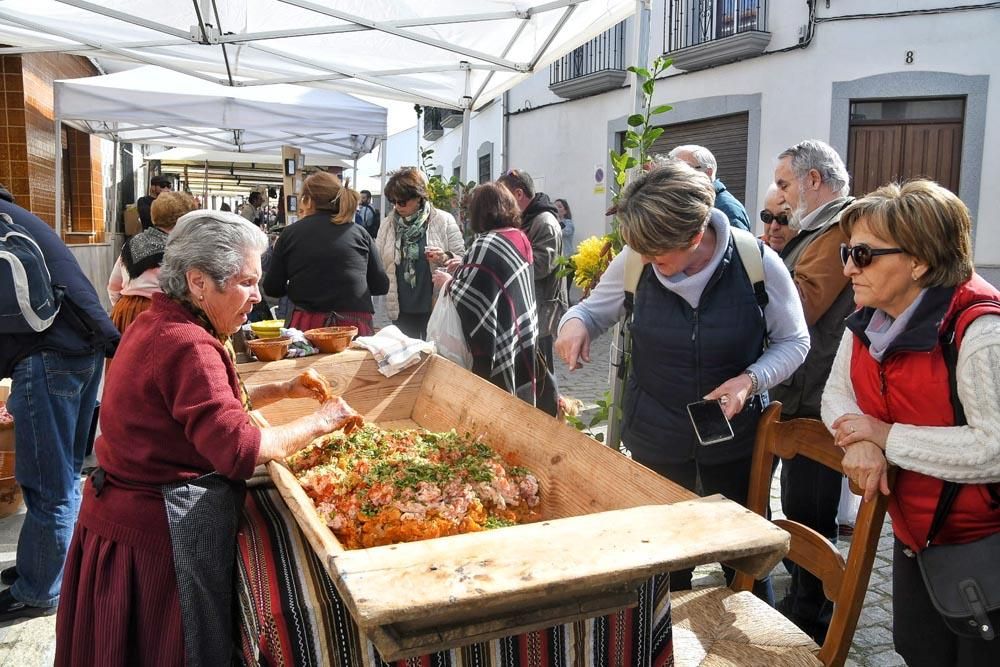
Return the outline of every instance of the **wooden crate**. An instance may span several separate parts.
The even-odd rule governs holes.
[[[438,539],[357,550],[343,550],[287,467],[270,463],[269,472],[357,621],[387,661],[593,616],[636,603],[635,586],[654,574],[720,560],[759,577],[770,571],[788,549],[788,533],[721,496],[699,499],[635,462],[520,401],[441,357],[432,356],[388,379],[380,375],[370,354],[352,349],[339,354],[243,365],[239,369],[248,386],[289,378],[311,367],[324,376],[366,419],[388,427],[422,427],[435,431],[454,429],[483,435],[490,446],[535,473],[541,486],[541,520],[536,523]],[[260,410],[267,423],[282,424],[316,409],[314,400],[286,400]]]

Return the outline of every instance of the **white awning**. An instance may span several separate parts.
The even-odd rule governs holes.
[[[157,66],[194,76],[208,82],[249,90],[265,84],[297,83],[454,109],[478,109],[524,78],[634,13],[637,0],[337,0],[323,3],[309,0],[195,0],[191,2],[165,2],[161,0],[6,0],[0,4],[0,42],[14,45],[0,53],[62,52]],[[163,94],[182,95],[188,91],[153,82]]]
[[[55,113],[57,118],[90,133],[125,142],[194,147],[207,150],[255,152],[279,152],[282,145],[295,145],[308,152],[352,159],[370,151],[386,133],[386,109],[344,93],[287,84],[234,88],[158,67],[147,66],[103,76],[57,81],[55,85]]]

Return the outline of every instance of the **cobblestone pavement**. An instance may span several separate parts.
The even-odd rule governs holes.
[[[867,594],[846,667],[892,667],[906,664],[893,649],[891,622],[892,581],[891,577],[892,537],[887,515],[880,539]],[[556,374],[563,394],[583,401],[585,408],[591,410],[609,387],[609,358],[611,337],[609,333],[594,341],[591,348],[591,363],[571,373],[565,365],[557,361]],[[694,587],[721,585],[723,581],[721,570],[716,564],[695,569]],[[772,577],[777,597],[781,599],[787,590],[789,578],[783,566],[779,564]],[[771,491],[771,504],[774,517],[781,518],[779,477],[776,473]],[[838,546],[845,557],[850,543],[842,538]],[[586,422],[586,411],[583,416]]]

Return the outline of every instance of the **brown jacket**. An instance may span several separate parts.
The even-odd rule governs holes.
[[[781,257],[791,272],[801,299],[810,335],[810,349],[805,361],[792,376],[771,390],[771,397],[782,402],[783,417],[819,417],[822,394],[845,327],[845,319],[855,308],[850,280],[844,275],[839,250],[840,244],[850,242],[839,227],[840,212],[853,200],[845,200],[842,205],[829,207],[823,214],[824,219],[814,229],[802,232],[788,243],[781,253]]]

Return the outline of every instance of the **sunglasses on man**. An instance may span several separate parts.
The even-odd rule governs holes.
[[[868,244],[861,243],[851,246],[842,243],[840,246],[840,252],[842,263],[846,266],[849,258],[855,265],[858,269],[868,267],[873,261],[875,257],[886,255],[904,253],[904,249],[898,248],[872,249]]]
[[[761,220],[765,225],[769,225],[772,221],[782,226],[787,226],[789,223],[789,219],[787,214],[783,212],[776,215],[765,209],[760,211],[759,216]]]

